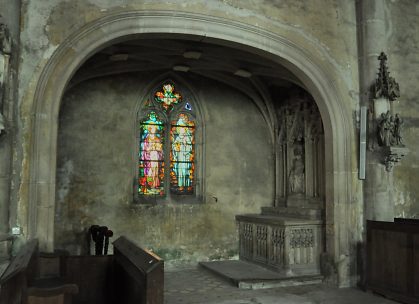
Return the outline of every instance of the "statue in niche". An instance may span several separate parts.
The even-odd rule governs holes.
[[[291,168],[289,176],[289,185],[290,193],[293,194],[300,194],[304,193],[304,188],[305,168],[303,158],[303,151],[302,147],[296,147],[294,150],[294,159],[293,159]]]

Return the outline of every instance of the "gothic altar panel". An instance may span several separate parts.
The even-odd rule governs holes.
[[[239,245],[240,259],[256,263],[285,273],[291,275],[316,275],[320,274],[320,256],[323,247],[322,232],[322,221],[318,220],[310,220],[296,219],[265,215],[239,215],[235,217],[239,225]]]
[[[275,150],[276,154],[276,198],[272,206],[263,207],[260,214],[237,215],[236,219],[239,229],[239,251],[240,259],[255,263],[278,271],[290,276],[320,275],[320,256],[323,251],[325,178],[324,159],[324,138],[323,127],[320,114],[314,101],[306,94],[299,94],[282,103],[277,109],[278,125]]]

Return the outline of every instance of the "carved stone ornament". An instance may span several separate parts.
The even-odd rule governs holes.
[[[390,74],[386,63],[387,57],[385,53],[383,51],[378,58],[380,62],[379,72],[378,73],[378,77],[374,86],[373,85],[373,90],[374,98],[387,98],[391,101],[393,101],[400,97],[400,92],[399,85],[394,78],[389,76]]]
[[[390,172],[396,163],[401,161],[404,156],[408,154],[409,150],[404,145],[402,133],[404,125],[404,121],[399,114],[392,115],[392,113],[388,110],[380,114],[376,121],[377,129],[377,140],[378,144],[381,148],[381,152],[383,156],[383,161],[387,171]],[[390,73],[387,66],[387,55],[383,51],[378,58],[380,62],[378,77],[375,83],[372,87],[374,98],[378,99],[382,98],[388,100],[390,103],[400,97],[400,92],[398,84],[393,77],[389,77]],[[390,105],[388,108],[393,109]]]
[[[392,170],[394,166],[397,162],[401,161],[402,158],[407,155],[409,151],[407,148],[403,147],[385,147],[384,151],[385,157],[384,161],[386,169],[388,172],[392,171]]]
[[[0,138],[3,134],[7,133],[5,131],[5,120],[2,114],[0,112]]]
[[[291,233],[290,244],[291,248],[302,248],[313,247],[314,245],[314,234],[313,229],[296,229],[291,231]]]
[[[404,122],[402,118],[398,114],[390,115],[390,111],[385,112],[387,113],[382,113],[377,122],[377,129],[378,145],[386,147],[404,147],[402,133]]]

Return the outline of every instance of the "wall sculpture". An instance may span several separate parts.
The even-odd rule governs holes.
[[[324,195],[324,139],[323,128],[320,114],[313,100],[308,96],[302,97],[293,97],[278,108],[278,114],[280,125],[278,140],[279,147],[278,152],[279,192],[280,198],[287,206],[314,203],[320,203]]]
[[[383,155],[383,162],[386,168],[386,170],[390,172],[396,163],[400,161],[404,156],[408,154],[408,149],[404,146],[402,133],[404,126],[404,122],[400,115],[396,113],[394,115],[393,101],[400,97],[400,92],[399,85],[394,78],[390,76],[387,64],[387,56],[383,51],[378,58],[380,62],[378,77],[375,83],[372,87],[372,95],[374,98],[374,112],[376,119],[376,138],[379,148]]]

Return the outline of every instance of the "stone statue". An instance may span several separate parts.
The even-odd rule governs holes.
[[[384,145],[385,137],[385,132],[386,114],[382,112],[378,123],[378,141],[380,146],[382,146]]]
[[[403,126],[404,122],[403,121],[399,116],[399,114],[396,114],[395,116],[395,120],[394,133],[395,141],[396,145],[401,146],[403,146],[403,139],[401,133]]]
[[[5,131],[5,121],[4,117],[0,111],[0,138],[3,134],[7,133]]]
[[[392,123],[390,119],[391,116],[389,111],[385,112],[387,113],[382,113],[380,117],[380,120],[378,124],[378,137],[380,146],[390,146],[390,139],[392,134],[391,129],[391,125]]]
[[[292,165],[289,176],[289,183],[290,193],[295,194],[300,193],[304,193],[304,179],[305,169],[304,162],[302,158],[302,148],[295,148],[294,151],[294,157]]]
[[[401,133],[403,126],[404,122],[397,113],[395,116],[390,115],[389,110],[384,114],[383,112],[381,115],[378,124],[378,137],[379,145],[388,147],[393,146],[403,146],[403,139]]]
[[[12,44],[10,35],[9,30],[5,24],[4,23],[0,23],[0,51],[3,55],[5,54],[10,55],[11,53],[11,48]]]
[[[12,43],[9,31],[7,27],[4,23],[0,23],[0,136],[4,134],[6,126],[5,125],[5,119],[3,113],[4,93],[8,75],[8,71],[9,57],[10,56]],[[1,21],[1,14],[0,19]]]

